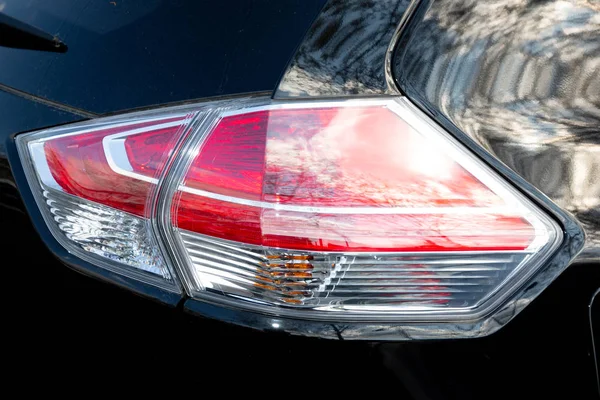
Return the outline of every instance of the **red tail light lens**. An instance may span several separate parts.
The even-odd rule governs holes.
[[[143,216],[148,195],[153,181],[161,170],[173,146],[177,134],[186,123],[185,117],[178,117],[97,129],[90,132],[51,139],[44,142],[43,149],[49,169],[56,183],[66,193],[138,215]]]
[[[260,100],[229,101],[106,120],[21,136],[19,146],[34,194],[50,229],[61,244],[80,257],[108,269],[175,291],[180,277],[191,296],[264,313],[326,321],[353,319],[449,322],[488,314],[492,306],[509,299],[521,283],[539,270],[561,242],[563,233],[555,222],[404,99],[282,103]]]
[[[178,226],[194,232],[250,244],[310,251],[446,251],[525,250],[535,237],[535,231],[519,210],[515,209],[449,156],[384,106],[306,109],[280,109],[227,116],[216,126],[192,164],[181,189],[180,206],[176,213]],[[238,229],[240,221],[245,221],[244,229]]]

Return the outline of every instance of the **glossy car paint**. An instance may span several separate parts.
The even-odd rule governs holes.
[[[597,393],[591,348],[588,306],[600,280],[599,266],[595,260],[572,265],[537,299],[503,329],[489,337],[474,340],[400,343],[351,343],[293,337],[276,332],[258,332],[183,314],[71,271],[51,256],[32,226],[22,204],[27,198],[16,191],[13,174],[5,161],[12,134],[86,118],[68,111],[68,105],[84,108],[96,102],[91,93],[100,83],[92,80],[84,91],[76,86],[61,89],[50,80],[51,89],[32,93],[44,97],[39,99],[0,92],[2,123],[0,127],[0,168],[2,179],[0,220],[4,226],[1,246],[3,254],[12,254],[19,248],[20,263],[3,261],[6,282],[12,282],[8,305],[8,342],[18,347],[18,355],[6,358],[18,376],[40,376],[39,382],[59,384],[62,391],[69,390],[64,378],[94,387],[121,384],[140,393],[149,390],[156,394],[161,388],[173,392],[216,388],[222,391],[241,390],[246,394],[288,391],[313,396],[317,393],[346,394],[367,389],[370,396],[394,396],[419,399],[564,397],[573,398],[594,398]],[[110,106],[110,96],[103,96],[101,102],[106,106],[87,111],[98,112],[155,104],[167,95],[155,96],[140,79],[131,90],[145,91],[146,97],[133,95],[138,99]],[[281,65],[275,78],[265,68],[262,82],[273,82],[269,88],[248,79],[249,91],[275,90],[275,84],[285,67]],[[43,100],[59,100],[59,92],[77,90],[82,98],[57,109]],[[190,100],[183,89],[170,97],[174,101]],[[339,40],[350,31],[333,31],[329,40]],[[368,8],[372,1],[350,3]],[[329,59],[316,57],[315,63],[327,63]],[[45,78],[37,76],[40,91]],[[427,110],[441,117],[435,110],[420,104]],[[207,89],[202,96],[216,95]],[[59,84],[71,86],[68,79]],[[311,23],[307,17],[305,31]]]
[[[280,99],[365,95],[400,94],[392,79],[386,79],[385,65],[388,49],[398,30],[399,24],[413,2],[406,0],[367,1],[363,0],[330,0],[326,5],[313,24],[290,64],[278,87],[274,97]]]
[[[65,54],[0,47],[0,83],[44,98],[97,113],[103,113],[207,97],[267,90],[272,91],[306,32],[326,0],[287,0],[275,3],[267,0],[190,1],[176,0],[74,1],[70,0],[8,0],[2,2],[2,13],[57,36],[69,47]]]

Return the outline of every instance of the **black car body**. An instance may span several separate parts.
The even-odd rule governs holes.
[[[9,363],[18,375],[42,378],[85,381],[91,386],[122,383],[145,390],[161,387],[196,390],[211,387],[227,393],[230,386],[248,394],[330,396],[363,390],[370,396],[400,396],[411,399],[568,397],[593,399],[599,395],[592,330],[600,331],[598,318],[600,278],[600,6],[596,1],[458,0],[403,0],[167,1],[159,0],[73,1],[3,1],[0,12],[22,23],[48,33],[67,47],[56,51],[25,37],[19,41],[0,37],[0,207],[2,266],[11,295],[7,297],[5,327],[19,354]],[[488,157],[525,191],[532,191],[584,228],[586,242],[565,271],[507,325],[488,337],[462,339],[383,341],[352,341],[301,337],[267,329],[257,330],[235,325],[251,325],[245,313],[191,305],[177,296],[161,295],[86,267],[57,244],[44,226],[32,196],[19,181],[25,180],[14,140],[22,133],[107,115],[243,94],[258,94],[284,100],[405,95],[444,128]],[[10,31],[11,38],[22,33],[16,28]],[[144,297],[159,297],[163,304]]]

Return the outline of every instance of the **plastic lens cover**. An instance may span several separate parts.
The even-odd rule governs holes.
[[[193,297],[262,313],[325,321],[365,320],[439,322],[483,318],[504,302],[542,267],[563,240],[562,231],[555,221],[404,98],[276,103],[268,99],[238,99],[113,117],[18,136],[18,148],[36,201],[52,234],[69,252],[94,264],[171,291],[184,290]]]

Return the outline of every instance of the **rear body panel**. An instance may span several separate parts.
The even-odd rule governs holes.
[[[125,383],[137,390],[154,389],[159,381],[172,388],[197,388],[225,380],[248,394],[274,386],[310,393],[353,393],[367,386],[370,395],[420,399],[557,397],[594,398],[597,392],[590,326],[589,302],[600,284],[600,268],[596,250],[598,214],[594,152],[599,132],[596,101],[584,120],[567,126],[564,119],[545,118],[543,128],[538,114],[529,130],[509,137],[497,129],[498,121],[475,115],[476,123],[461,117],[466,111],[488,109],[466,92],[460,83],[483,80],[478,69],[459,68],[455,79],[439,79],[447,74],[417,73],[444,56],[449,44],[443,41],[401,43],[399,49],[413,52],[394,71],[399,87],[391,86],[385,65],[365,71],[349,67],[357,59],[341,57],[362,48],[384,61],[402,15],[409,2],[382,2],[396,12],[389,18],[359,18],[363,32],[387,32],[369,48],[351,24],[335,23],[325,32],[317,25],[320,17],[352,22],[361,8],[372,10],[376,5],[368,0],[332,1],[324,8],[337,10],[315,19],[325,1],[123,2],[48,2],[33,1],[8,1],[3,12],[59,37],[70,47],[65,55],[0,47],[0,82],[30,95],[0,91],[0,203],[2,263],[9,292],[9,339],[21,349],[17,357],[9,360],[18,375],[30,373],[32,362],[50,380],[59,375],[97,386],[104,382]],[[311,86],[315,92],[297,93],[295,97],[373,94],[401,90],[448,127],[468,134],[559,205],[576,215],[587,231],[587,251],[518,316],[498,332],[482,339],[398,343],[346,342],[295,337],[276,332],[260,332],[186,314],[181,303],[166,307],[65,268],[47,249],[32,224],[23,202],[28,195],[19,193],[7,157],[15,134],[88,118],[87,113],[113,113],[128,109],[237,93],[266,91],[293,98],[294,92],[277,85],[305,32],[309,32],[300,48],[313,49],[295,55],[289,68],[308,60],[305,77],[325,70],[330,77]],[[449,1],[436,1],[417,11],[404,35],[435,29],[440,38],[455,38],[456,27],[443,27],[432,15],[440,15]],[[566,101],[556,93],[548,98],[552,113],[581,115],[579,101]],[[549,125],[570,135],[524,146],[522,138],[536,139]],[[515,112],[522,117],[523,103],[493,102],[499,112]],[[562,80],[561,93],[573,93],[575,80]],[[561,63],[563,75],[587,63]],[[427,87],[439,88],[438,96],[426,96]],[[455,92],[463,100],[446,102]],[[347,84],[361,73],[359,85]],[[447,13],[449,18],[458,18],[462,13]],[[563,31],[557,31],[556,37],[570,37]],[[420,25],[424,15],[429,26]],[[458,53],[468,53],[466,44]],[[58,358],[64,367],[56,369]]]
[[[269,90],[273,90],[303,36],[323,5],[325,0],[296,0],[279,2],[276,6],[269,1],[174,1],[154,0],[73,2],[68,0],[46,1],[42,0],[4,1],[3,13],[57,36],[68,46],[68,52],[61,54],[0,47],[0,83],[48,99],[97,113],[107,113],[121,110],[222,95]]]

